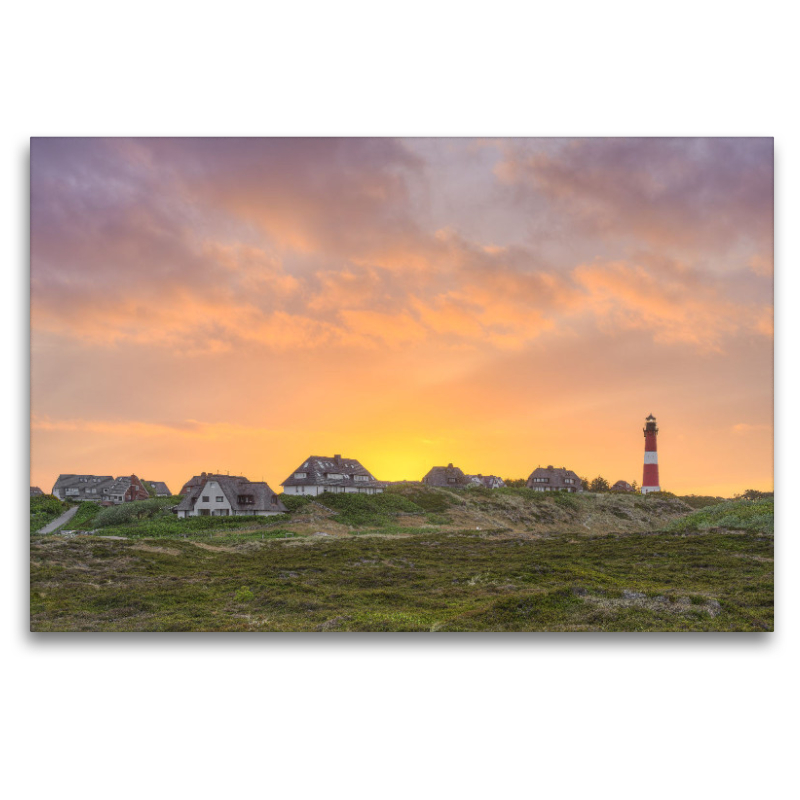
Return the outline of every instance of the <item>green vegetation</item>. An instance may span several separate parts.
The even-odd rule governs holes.
[[[714,529],[749,531],[764,534],[772,534],[774,530],[774,501],[771,496],[760,499],[752,500],[733,500],[704,508],[670,523],[668,530],[678,532],[708,531]]]
[[[32,629],[46,630],[772,630],[773,498],[729,501],[696,509],[665,493],[647,495],[542,493],[522,487],[491,490],[480,487],[450,490],[403,483],[380,495],[324,494],[317,497],[282,497],[290,513],[269,517],[196,517],[179,520],[171,509],[180,498],[159,498],[102,509],[84,502],[68,527],[95,531],[85,536],[31,536]],[[36,504],[60,513],[67,504],[41,503]]]
[[[181,497],[164,497],[119,504],[105,508],[98,514],[94,521],[95,527],[100,528],[125,524],[148,519],[154,520],[169,516],[174,517],[171,508],[180,502]]]
[[[57,518],[67,510],[71,505],[61,500],[52,495],[37,495],[30,497],[30,532],[34,533]]]
[[[593,479],[589,485],[589,490],[596,493],[599,492],[606,492],[610,491],[610,485],[608,481],[601,476],[598,476],[594,479]]]
[[[721,503],[726,502],[726,498],[715,496],[685,495],[678,498],[694,509],[698,509]]]
[[[89,501],[84,501],[79,503],[78,510],[74,516],[66,523],[65,527],[71,530],[92,530],[95,526],[95,520],[97,516],[103,508],[97,503]]]
[[[249,541],[227,547],[185,540],[122,541],[96,537],[39,536],[31,541],[31,626],[33,630],[446,631],[488,630],[509,631],[568,630],[763,631],[773,629],[773,589],[772,538],[754,533],[714,533],[687,537],[676,533],[640,533],[577,538],[571,533],[540,538],[465,531],[458,533],[428,532],[406,537],[313,537],[284,541]]]
[[[317,502],[337,513],[336,521],[345,525],[356,526],[379,525],[389,522],[400,513],[423,514],[425,509],[398,493],[387,492],[374,495],[324,492],[316,498]]]
[[[312,502],[311,496],[291,495],[281,494],[279,498],[290,513],[299,511]]]

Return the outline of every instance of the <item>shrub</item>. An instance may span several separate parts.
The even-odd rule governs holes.
[[[767,533],[774,533],[774,501],[771,497],[755,500],[734,500],[707,507],[674,521],[666,529],[675,532],[700,531],[719,528]]]
[[[38,495],[30,498],[30,532],[34,533],[55,519],[66,511],[71,505],[51,495]]]
[[[343,524],[355,526],[370,525],[379,525],[388,521],[399,513],[425,513],[423,508],[400,494],[387,492],[374,495],[324,492],[316,498],[317,502],[337,512],[337,521]]]
[[[99,504],[91,501],[84,501],[79,504],[78,511],[67,524],[68,528],[74,530],[89,530],[93,528],[95,518],[102,508]]]
[[[708,506],[715,505],[725,502],[726,498],[714,496],[685,495],[678,498],[694,509],[700,509]]]
[[[290,513],[295,513],[302,510],[307,505],[312,502],[312,498],[308,496],[298,495],[291,495],[281,494],[279,498]]]
[[[113,525],[119,525],[163,515],[165,511],[171,516],[170,508],[180,502],[181,497],[174,497],[154,498],[146,500],[126,503],[105,508],[97,514],[94,520],[95,527],[100,528]]]

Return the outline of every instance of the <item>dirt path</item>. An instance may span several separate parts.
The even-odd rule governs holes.
[[[53,521],[39,530],[38,533],[45,534],[52,532],[72,518],[77,512],[79,506],[73,506],[63,514]]]

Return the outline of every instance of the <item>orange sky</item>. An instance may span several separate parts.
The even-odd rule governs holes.
[[[432,466],[453,462],[466,471],[525,478],[537,465],[563,465],[589,477],[641,481],[644,416],[658,416],[661,486],[677,493],[723,494],[772,486],[773,330],[772,326],[773,160],[771,139],[392,140],[168,139],[33,139],[31,161],[32,482],[49,492],[59,473],[128,474],[167,482],[174,491],[199,471],[229,471],[278,486],[309,454],[359,458],[380,480],[419,479]]]

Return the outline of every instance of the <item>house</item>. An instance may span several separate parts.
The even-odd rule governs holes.
[[[581,479],[575,472],[564,467],[558,468],[549,465],[545,468],[539,467],[533,471],[526,482],[526,486],[536,491],[554,491],[583,492]]]
[[[445,467],[433,467],[422,479],[422,483],[429,486],[442,487],[461,487],[470,485],[471,479],[460,468],[454,467],[451,462]]]
[[[485,475],[479,474],[477,475],[468,475],[467,477],[470,481],[470,485],[473,485],[490,489],[501,488],[505,486],[504,480],[497,476],[491,475]]]
[[[43,494],[45,493],[37,486],[31,486],[30,489],[30,495],[31,497],[44,495]]]
[[[59,499],[73,502],[90,501],[107,504],[116,504],[146,499],[150,496],[136,475],[116,478],[108,476],[61,474],[53,487],[52,494]]]
[[[634,492],[633,486],[629,483],[623,480],[620,480],[611,486],[611,491],[616,492]]]
[[[155,493],[155,497],[170,497],[171,493],[165,482],[159,481],[142,480],[143,484],[147,487],[149,486]]]
[[[66,474],[60,474],[53,487],[52,494],[59,499],[80,502],[86,500],[116,502],[123,502],[123,495],[109,494],[108,490],[114,482],[113,476],[105,476]]]
[[[204,473],[199,482],[193,483],[193,487],[175,508],[178,518],[201,516],[270,516],[287,512],[286,508],[277,496],[265,482],[253,482],[241,476],[209,475]]]
[[[386,486],[384,482],[379,481],[356,459],[343,457],[338,454],[332,457],[309,456],[282,484],[286,495],[318,495],[324,492],[374,494],[383,492]]]
[[[202,472],[200,475],[193,476],[190,480],[185,483],[178,494],[185,497],[193,492],[208,478],[232,478],[239,480],[245,481],[248,479],[243,476],[234,476],[219,474]]]

